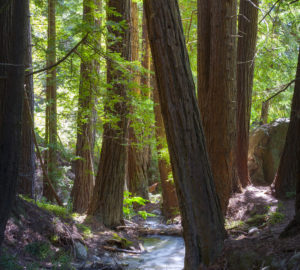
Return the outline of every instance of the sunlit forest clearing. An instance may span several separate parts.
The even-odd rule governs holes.
[[[46,0],[0,0],[0,269],[138,269],[203,270],[208,269],[251,270],[300,270],[300,2],[296,0],[190,0]]]

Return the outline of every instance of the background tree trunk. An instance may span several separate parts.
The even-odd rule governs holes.
[[[95,89],[96,76],[95,63],[90,55],[85,58],[83,55],[80,70],[80,76],[79,96],[78,105],[77,128],[77,133],[76,156],[81,158],[76,160],[75,171],[75,179],[72,192],[73,204],[73,211],[80,213],[85,212],[88,208],[92,196],[94,184],[93,148],[93,117],[95,97],[93,92]],[[94,15],[93,0],[83,0],[83,23],[92,28],[95,23]],[[86,41],[91,43],[94,41]]]
[[[0,174],[0,246],[3,240],[6,223],[15,197],[18,174],[21,143],[21,132],[22,112],[24,89],[24,62],[26,46],[26,17],[29,7],[29,1],[18,0],[9,1],[7,5],[2,6],[0,21],[0,76],[3,77],[0,81]]]
[[[295,85],[291,108],[291,112],[290,121],[285,144],[283,152],[280,161],[279,167],[277,173],[275,177],[275,192],[277,197],[282,198],[286,196],[288,192],[292,192],[295,191],[296,183],[300,184],[299,176],[300,158],[300,96],[300,47],[299,49],[298,64],[297,68]],[[296,191],[298,191],[296,203],[296,211],[298,211],[298,220],[300,225],[300,202],[299,185]]]
[[[25,111],[29,109],[28,108],[24,99],[23,110],[22,133],[22,148],[21,154],[19,172],[18,187],[18,193],[26,195],[32,198],[34,197],[35,175],[35,156],[33,136],[31,127],[32,123],[29,114]],[[26,41],[25,64],[25,69],[32,73],[32,47],[31,34],[30,13],[28,8],[26,16],[27,21],[26,24]],[[34,101],[33,80],[33,76],[25,76],[25,90],[27,94],[31,115],[34,115]]]
[[[236,0],[221,1],[219,0],[198,0],[198,98],[202,119],[210,162],[216,187],[220,200],[223,212],[225,215],[232,189],[232,183],[235,187],[238,182],[235,164],[236,138],[236,44]]]
[[[46,159],[45,157],[49,177],[55,188],[56,184],[57,158],[56,154],[57,146],[57,116],[56,93],[56,68],[54,68],[47,70],[46,93],[46,100],[47,104],[46,111],[46,135],[45,142],[48,147],[48,151],[46,151]],[[56,12],[56,0],[48,0],[48,34],[47,57],[47,66],[55,65],[56,59],[56,20],[55,16]],[[51,192],[47,182],[44,178],[44,185],[43,194],[49,201],[54,201],[53,193]]]
[[[125,145],[127,136],[127,115],[128,111],[126,101],[126,90],[125,85],[118,82],[123,79],[125,80],[124,75],[118,68],[117,63],[107,60],[107,82],[113,86],[109,91],[107,99],[113,95],[118,96],[121,100],[115,104],[113,108],[109,108],[108,103],[106,105],[106,114],[112,114],[119,119],[117,128],[106,122],[104,129],[101,153],[94,191],[91,203],[89,207],[88,214],[96,216],[108,227],[114,227],[121,224],[123,213],[123,198],[125,175],[125,162],[127,154]],[[121,33],[108,26],[108,30],[112,36],[119,38],[117,42],[113,39],[108,40],[108,48],[110,52],[120,53],[123,58],[130,60],[130,31],[126,27]],[[122,16],[117,16],[108,11],[107,20],[118,23],[124,20],[130,22],[130,0],[109,0],[107,4],[109,8],[119,13]]]
[[[175,185],[169,178],[169,174],[171,173],[171,167],[164,158],[160,157],[159,153],[163,148],[164,143],[166,139],[165,130],[159,102],[159,94],[156,86],[154,81],[153,94],[154,102],[155,124],[156,124],[155,128],[155,132],[157,144],[157,148],[159,160],[158,161],[158,165],[160,176],[162,191],[163,204],[162,205],[163,215],[168,219],[173,217],[177,214],[179,209],[178,202]]]
[[[185,262],[185,269],[199,269],[201,262],[208,264],[214,261],[222,251],[224,236],[223,220],[219,201],[216,194],[205,145],[205,141],[201,123],[199,111],[195,95],[195,89],[183,32],[179,9],[177,1],[171,0],[144,0],[145,11],[151,49],[154,62],[161,107],[165,127],[174,179],[182,217],[182,221],[186,251]]]
[[[134,195],[142,197],[148,199],[149,197],[148,192],[147,165],[144,161],[145,152],[144,154],[145,147],[138,147],[137,144],[139,143],[136,137],[134,129],[130,124],[128,139],[129,137],[128,156],[128,188],[130,192]],[[139,22],[138,9],[137,2],[132,2],[131,5],[131,44],[131,61],[139,61]],[[140,76],[136,70],[133,71],[134,76],[133,80],[137,86],[131,91],[135,91],[138,94],[142,94],[139,88],[140,84]]]
[[[240,0],[240,4],[238,22],[238,36],[237,59],[237,170],[240,181],[243,187],[245,187],[251,182],[249,177],[247,161],[248,163],[249,132],[251,109],[251,105],[254,69],[254,63],[256,44],[257,32],[258,10],[254,5],[258,6],[258,0],[250,2],[247,0]]]

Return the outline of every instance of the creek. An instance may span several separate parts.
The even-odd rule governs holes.
[[[145,250],[142,254],[134,255],[124,254],[122,259],[123,265],[126,264],[128,270],[138,270],[136,269],[145,270],[179,270],[183,269],[184,265],[184,260],[185,250],[184,241],[182,237],[174,236],[167,236],[153,235],[141,238]],[[144,225],[150,228],[165,228],[173,225],[165,225],[161,224],[158,218],[147,219]]]

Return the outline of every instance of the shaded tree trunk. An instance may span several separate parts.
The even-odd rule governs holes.
[[[238,183],[235,161],[236,141],[236,44],[235,40],[236,32],[236,0],[221,1],[219,0],[198,0],[198,99],[207,146],[209,158],[218,195],[219,195],[221,206],[225,215],[232,189],[232,186],[236,187]]]
[[[163,204],[162,205],[163,215],[168,219],[173,217],[177,214],[179,209],[178,202],[175,185],[169,178],[169,174],[171,173],[171,167],[166,160],[159,155],[160,151],[164,148],[163,146],[166,139],[165,130],[159,102],[159,94],[156,86],[154,82],[153,93],[154,102],[155,124],[155,132],[157,144],[157,149],[159,158],[158,163],[159,172],[160,176],[162,191]]]
[[[146,199],[150,198],[149,197],[148,192],[147,165],[144,161],[145,154],[144,151],[144,147],[138,147],[137,144],[139,143],[136,137],[134,129],[130,124],[129,128],[129,132],[128,161],[128,188],[131,193],[137,196],[140,196]],[[132,2],[131,5],[131,58],[132,61],[139,61],[139,24],[138,9],[137,2]],[[134,76],[133,80],[137,86],[132,90],[140,94],[142,92],[137,88],[140,84],[140,75],[134,70]]]
[[[21,132],[22,112],[24,89],[24,62],[26,46],[26,17],[29,7],[29,1],[17,0],[7,2],[7,4],[1,6],[0,27],[0,106],[0,196],[0,246],[3,241],[6,223],[10,213],[16,193],[21,143]]]
[[[96,216],[108,227],[114,227],[121,224],[123,215],[123,198],[125,175],[126,146],[127,130],[127,115],[128,111],[126,101],[126,88],[124,84],[120,83],[121,79],[126,80],[125,75],[118,68],[118,64],[108,59],[107,64],[107,82],[112,86],[107,93],[106,114],[111,114],[119,119],[116,127],[107,122],[104,126],[104,130],[101,153],[94,191],[91,203],[89,207],[88,214]],[[110,52],[120,53],[123,58],[130,60],[130,32],[127,27],[121,32],[114,30],[110,27],[108,29],[110,38],[108,41],[108,48]],[[124,21],[130,22],[130,0],[108,0],[108,8],[113,9],[122,16],[118,16],[113,13],[108,11],[107,20],[117,23]],[[108,104],[111,99],[118,97],[119,101],[111,107]],[[119,39],[113,39],[114,36]]]
[[[290,123],[288,129],[284,149],[280,161],[279,167],[277,173],[275,177],[275,191],[276,197],[281,198],[285,197],[288,194],[286,193],[295,191],[296,183],[298,182],[297,192],[296,207],[296,216],[300,225],[300,198],[299,189],[300,181],[299,177],[300,163],[299,165],[300,159],[300,99],[300,47],[299,49],[298,64],[297,68],[295,85],[291,108]]]
[[[35,171],[35,156],[33,136],[31,127],[32,123],[29,114],[25,111],[29,109],[24,99],[23,110],[22,133],[22,151],[20,161],[19,175],[18,184],[18,193],[26,195],[32,198],[34,197]],[[26,41],[25,64],[25,69],[32,71],[32,47],[31,34],[30,13],[28,8],[27,20],[26,25]],[[33,76],[25,76],[25,90],[27,94],[31,115],[33,115],[34,105],[33,78]]]
[[[77,133],[76,156],[80,158],[76,160],[75,169],[75,178],[72,192],[73,206],[73,211],[80,213],[85,212],[88,208],[92,196],[94,184],[93,148],[93,118],[95,97],[93,92],[95,89],[96,73],[94,61],[90,55],[86,56],[87,57],[82,56],[80,71],[80,76],[79,97],[78,104],[77,127]],[[95,23],[94,15],[93,0],[83,0],[83,23],[91,28]],[[93,41],[88,40],[84,45],[88,42],[92,43]]]
[[[57,116],[56,93],[56,68],[54,68],[47,70],[46,91],[46,100],[47,104],[46,109],[46,135],[45,142],[48,147],[48,151],[46,151],[45,164],[47,167],[49,177],[55,188],[57,179],[56,180],[57,160],[56,152],[57,148]],[[56,0],[48,0],[48,25],[47,66],[55,65],[56,59],[56,20],[55,16],[56,12]],[[52,193],[48,184],[44,179],[43,191],[43,195],[50,201],[54,201],[53,193]]]
[[[250,2],[247,0],[240,0],[240,4],[238,22],[238,35],[237,58],[237,169],[240,182],[244,188],[251,182],[249,177],[247,161],[248,163],[249,132],[251,109],[251,105],[254,69],[254,61],[257,35],[258,13],[258,8],[253,5],[258,6],[258,0]]]
[[[195,89],[183,32],[179,9],[177,0],[144,0],[146,18],[157,83],[163,119],[165,127],[173,174],[182,218],[183,232],[186,250],[185,263],[185,269],[199,269],[201,262],[207,265],[215,260],[221,253],[223,245],[224,235],[223,219],[219,202],[215,189],[207,154],[198,105],[195,94]]]

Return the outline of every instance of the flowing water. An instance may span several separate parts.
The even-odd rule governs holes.
[[[184,242],[182,237],[170,236],[160,236],[156,235],[142,238],[145,250],[142,254],[134,255],[125,254],[122,260],[122,262],[128,264],[127,270],[135,270],[139,269],[148,270],[179,270],[183,269],[184,263],[184,259],[185,249]],[[158,223],[157,220],[149,220],[146,225],[152,228],[157,228],[161,226],[165,226]]]

